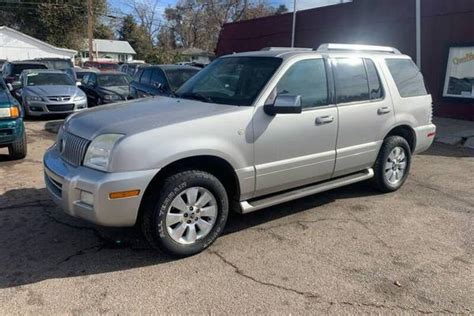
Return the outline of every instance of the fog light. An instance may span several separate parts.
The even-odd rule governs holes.
[[[94,197],[92,193],[86,191],[82,191],[81,189],[80,194],[80,201],[85,204],[90,205],[92,206],[93,204]]]

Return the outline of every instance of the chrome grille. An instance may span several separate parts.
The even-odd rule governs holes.
[[[71,96],[48,96],[48,99],[51,101],[61,102],[68,101],[71,99]]]
[[[85,153],[90,142],[86,139],[80,137],[67,132],[65,132],[62,137],[58,145],[60,150],[61,156],[64,160],[71,164],[75,166],[80,166],[84,158]]]

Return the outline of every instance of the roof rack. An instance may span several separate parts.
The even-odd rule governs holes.
[[[261,51],[311,51],[314,49],[310,48],[292,47],[264,47],[266,48],[262,48]]]
[[[318,52],[339,51],[362,51],[373,52],[388,53],[400,55],[402,53],[397,49],[392,47],[384,46],[363,45],[355,44],[340,44],[329,43],[325,44],[321,44],[317,50]]]

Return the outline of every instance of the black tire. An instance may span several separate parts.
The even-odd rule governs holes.
[[[15,160],[18,159],[22,159],[26,157],[27,153],[27,142],[26,133],[24,130],[21,138],[15,142],[9,145],[8,147],[10,158]]]
[[[378,190],[384,193],[393,192],[398,190],[403,185],[407,178],[410,170],[411,162],[411,151],[410,147],[408,143],[403,137],[397,136],[390,136],[385,139],[378,156],[375,164],[373,168],[375,173],[372,182],[373,186]],[[406,167],[403,175],[401,179],[395,184],[389,182],[385,174],[385,164],[388,159],[390,154],[397,147],[401,147],[405,151],[406,159]]]
[[[143,215],[141,218],[141,226],[145,237],[154,248],[173,256],[178,257],[184,257],[196,254],[204,250],[216,240],[222,232],[226,223],[229,211],[229,206],[228,197],[225,188],[217,178],[209,173],[197,170],[186,170],[167,177],[156,193],[152,192],[145,197]],[[169,235],[166,225],[166,217],[168,209],[175,198],[185,190],[194,187],[201,187],[207,190],[213,194],[217,204],[218,209],[215,224],[207,235],[191,244],[183,244],[176,241]]]

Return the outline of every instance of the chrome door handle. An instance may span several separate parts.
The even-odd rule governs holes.
[[[379,108],[377,112],[379,114],[377,115],[382,115],[387,114],[391,112],[391,109],[388,107],[381,107],[383,108]]]
[[[322,125],[332,123],[334,121],[334,117],[332,116],[323,116],[321,117],[317,117],[316,120],[316,125]]]

